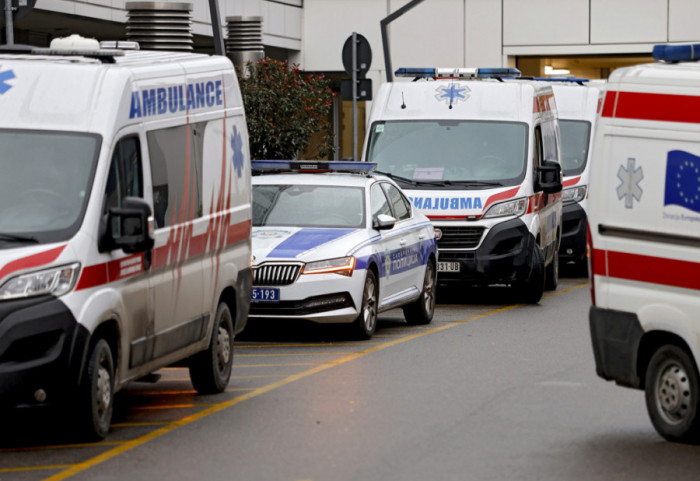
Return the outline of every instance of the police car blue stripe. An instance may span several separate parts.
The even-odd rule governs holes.
[[[334,229],[312,228],[305,228],[293,234],[275,247],[266,257],[271,257],[291,258],[296,257],[307,251],[351,233],[356,229]]]

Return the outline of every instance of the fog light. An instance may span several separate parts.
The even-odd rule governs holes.
[[[41,403],[45,402],[47,397],[47,393],[42,389],[37,389],[34,394],[34,397],[37,402]]]
[[[572,255],[573,253],[573,249],[569,248],[567,249],[566,250],[566,254],[568,255]]]

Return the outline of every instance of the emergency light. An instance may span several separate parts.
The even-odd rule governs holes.
[[[700,44],[670,45],[663,44],[654,46],[652,54],[655,60],[669,63],[673,63],[683,61],[689,61],[700,60]]]
[[[311,173],[330,172],[363,173],[368,173],[375,169],[377,164],[373,162],[341,161],[321,161],[315,160],[303,161],[271,160],[254,160],[250,162],[252,171],[256,173],[291,172]]]
[[[522,74],[518,69],[514,68],[400,68],[394,73],[398,77],[429,78],[439,79],[437,78],[457,78],[480,79],[495,78],[514,77],[518,77]]]

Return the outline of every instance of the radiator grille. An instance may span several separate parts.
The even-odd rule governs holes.
[[[485,228],[481,226],[468,226],[464,227],[452,226],[440,226],[439,228],[442,232],[442,236],[437,242],[439,249],[460,248],[474,248],[478,246]]]
[[[253,286],[260,286],[287,285],[294,283],[297,279],[301,271],[303,264],[297,264],[281,263],[279,264],[264,264],[253,269]]]

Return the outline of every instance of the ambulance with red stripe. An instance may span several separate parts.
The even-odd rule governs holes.
[[[588,263],[586,245],[588,194],[593,136],[597,116],[602,104],[605,83],[582,79],[550,78],[546,81],[551,82],[557,106],[561,139],[561,158],[564,178],[562,196],[562,236],[559,254],[560,262],[569,265],[577,273],[587,277]]]
[[[433,221],[438,241],[438,283],[445,284],[487,285],[506,284],[514,286],[525,302],[538,303],[545,289],[555,289],[558,281],[558,262],[562,228],[560,141],[555,99],[551,84],[520,78],[518,69],[454,69],[412,68],[397,70],[397,77],[414,78],[412,82],[398,80],[381,86],[371,109],[363,159],[377,164],[376,171],[387,175],[399,184],[416,208]]]
[[[135,43],[100,45],[96,40],[71,37],[52,42],[51,48],[0,54],[0,318],[0,405],[4,408],[20,406],[59,405],[75,409],[75,427],[91,437],[104,437],[109,429],[115,391],[174,362],[187,366],[195,389],[204,393],[221,392],[227,385],[232,368],[232,337],[246,326],[252,280],[250,266],[251,197],[248,140],[243,105],[234,68],[226,57],[187,53],[139,51]]]
[[[700,437],[700,377],[698,373],[700,354],[700,62],[700,44],[690,45],[659,45],[652,51],[658,62],[615,70],[610,76],[602,110],[595,133],[589,209],[590,254],[592,303],[589,318],[597,375],[620,385],[644,390],[649,417],[659,434],[671,441],[698,441]]]

